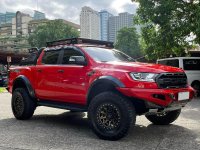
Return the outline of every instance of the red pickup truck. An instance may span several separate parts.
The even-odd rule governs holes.
[[[194,90],[187,84],[187,77],[182,69],[178,68],[154,64],[139,63],[127,55],[113,48],[113,43],[102,41],[77,38],[68,39],[50,42],[47,43],[47,47],[34,53],[35,57],[31,63],[25,63],[18,67],[11,67],[9,73],[9,79],[8,90],[12,95],[12,110],[15,117],[20,120],[25,120],[31,118],[37,106],[45,106],[70,110],[73,112],[88,112],[88,118],[92,129],[97,136],[103,139],[110,140],[117,140],[125,136],[131,126],[135,124],[137,115],[145,115],[147,119],[154,124],[163,125],[169,124],[176,120],[181,112],[181,109],[194,97]]]

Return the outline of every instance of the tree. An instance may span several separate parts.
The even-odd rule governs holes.
[[[155,59],[164,57],[168,57],[171,55],[184,56],[186,51],[191,48],[193,44],[200,44],[200,4],[199,0],[131,0],[139,3],[139,7],[137,11],[137,15],[135,20],[137,24],[142,24],[142,36],[144,43],[143,47],[145,52],[148,56],[149,59]]]
[[[115,48],[116,48],[129,55],[133,57],[133,58],[137,58],[141,57],[142,54],[141,54],[139,42],[139,35],[137,33],[136,28],[133,27],[129,28],[125,27],[118,31],[117,40],[116,45],[115,43]]]
[[[28,40],[30,45],[34,47],[42,47],[46,46],[46,42],[51,41],[62,39],[66,38],[79,37],[79,32],[75,29],[68,25],[62,22],[64,21],[60,20],[51,20],[53,21],[48,21],[48,22],[42,25],[39,25],[33,33],[29,36]]]

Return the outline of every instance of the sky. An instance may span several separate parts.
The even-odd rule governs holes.
[[[135,13],[138,6],[138,4],[134,2],[131,2],[131,0],[0,0],[0,13],[11,12],[21,11],[28,14],[33,15],[34,10],[37,10],[45,13],[47,18],[50,19],[60,18],[63,19],[74,22],[74,23],[78,23],[80,22],[79,17],[81,9],[81,7],[85,6],[89,6],[97,11],[104,10],[106,10],[115,15],[122,12],[128,12],[133,14]]]

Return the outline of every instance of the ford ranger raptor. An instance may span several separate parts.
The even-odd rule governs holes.
[[[143,63],[137,62],[132,58],[125,54],[113,48],[113,43],[109,42],[79,38],[74,38],[47,42],[47,46],[38,51],[34,50],[31,54],[31,61],[27,60],[19,66],[11,67],[9,71],[9,80],[7,89],[12,95],[11,105],[13,113],[16,119],[23,120],[31,119],[37,106],[44,106],[69,110],[73,112],[87,112],[89,121],[91,128],[99,138],[107,140],[117,140],[123,137],[127,134],[130,127],[135,125],[137,115],[144,115],[152,123],[158,125],[167,125],[175,121],[181,113],[181,109],[194,97],[195,91],[188,84],[186,75],[182,69],[163,65]]]

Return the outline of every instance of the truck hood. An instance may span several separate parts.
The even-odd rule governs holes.
[[[174,67],[168,66],[157,64],[144,63],[136,62],[106,62],[104,67],[110,70],[113,68],[113,69],[122,70],[128,72],[145,72],[156,73],[173,72],[185,72],[182,69]]]

